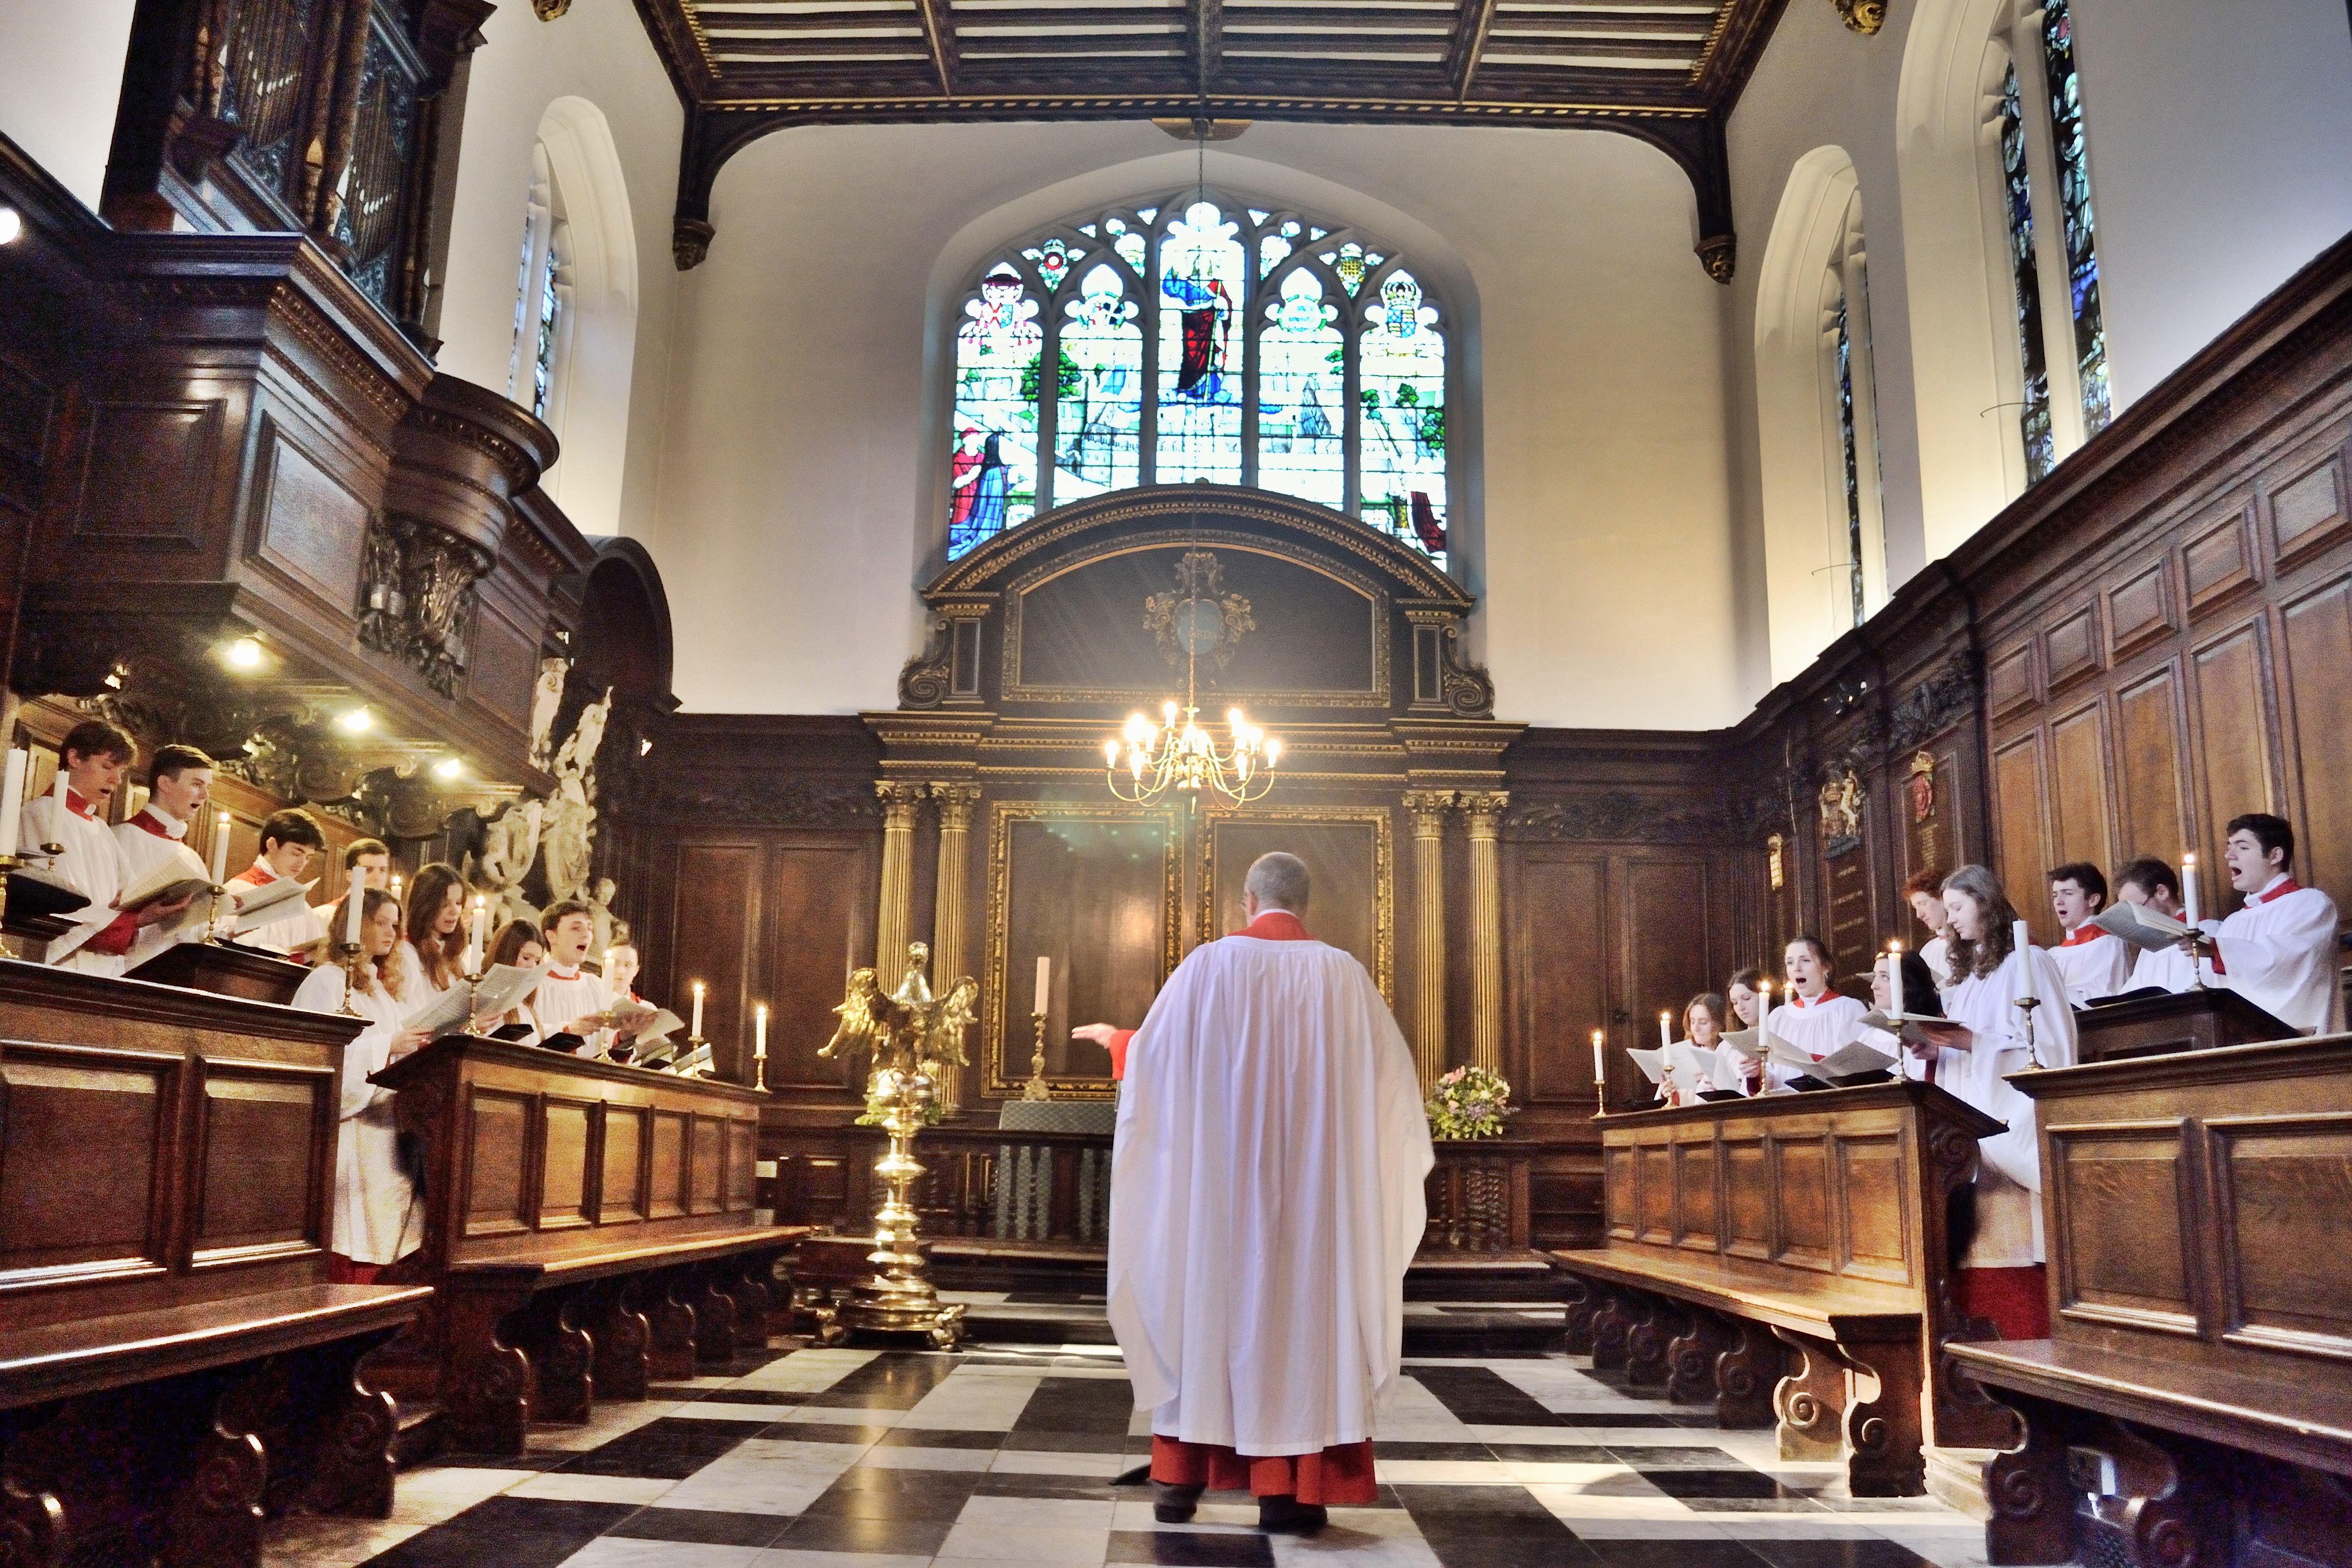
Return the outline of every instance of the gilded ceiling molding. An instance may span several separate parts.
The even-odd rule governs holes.
[[[1885,0],[1832,0],[1849,30],[1867,36],[1874,36],[1881,30],[1886,16]]]

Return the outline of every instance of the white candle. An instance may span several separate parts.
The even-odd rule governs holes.
[[[54,802],[51,842],[63,844],[64,823],[68,816],[68,776],[62,752],[53,779],[52,795]]]
[[[1591,1035],[1596,1084],[1604,1083],[1606,1079],[1604,1050],[1604,1030],[1595,1029]]]
[[[232,820],[230,812],[223,811],[216,813],[210,860],[209,874],[214,885],[225,884],[227,849]]]
[[[470,928],[467,957],[467,968],[469,974],[478,976],[481,972],[484,952],[486,905],[484,896],[475,895],[470,914]]]
[[[1663,1010],[1659,1016],[1662,1047],[1669,1047],[1673,1042],[1673,1036],[1671,1025],[1671,1013]]]
[[[769,1015],[769,1010],[765,1003],[755,1006],[755,1058],[763,1060],[767,1053],[766,1048]]]
[[[1049,956],[1040,956],[1037,961],[1033,1013],[1040,1016],[1049,1013],[1051,963]]]
[[[1759,982],[1757,1007],[1759,1027],[1763,1026],[1769,1015],[1772,987],[1772,982],[1767,977]]]
[[[18,847],[26,773],[29,758],[27,752],[12,747],[7,752],[4,777],[0,777],[0,857],[14,857]]]
[[[2194,930],[2200,921],[2196,857],[2193,853],[2184,855],[2182,864],[2182,889],[2187,924]]]
[[[347,947],[356,948],[360,945],[362,912],[364,905],[364,888],[355,884],[347,888],[345,898],[346,910],[344,943]]]
[[[602,976],[609,989],[611,984],[614,968],[614,949],[609,947],[604,951],[602,964]]]
[[[2031,935],[2029,922],[2021,918],[2013,923],[2013,942],[2017,952],[2023,961],[2021,967],[2021,977],[2019,987],[2019,1000],[2023,1001],[2036,999],[2033,969],[2031,960]]]
[[[692,1003],[692,1020],[690,1033],[692,1037],[699,1038],[703,1032],[705,993],[706,989],[704,982],[698,980],[691,983]]]

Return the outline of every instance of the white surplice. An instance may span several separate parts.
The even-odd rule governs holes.
[[[529,1002],[542,1031],[551,1034],[564,1031],[576,1019],[609,1010],[613,1002],[602,976],[578,969],[554,968],[539,983]],[[613,1037],[612,1030],[591,1031],[578,1054],[592,1055],[608,1047]]]
[[[51,966],[108,975],[121,975],[126,966],[123,955],[85,950],[84,944],[112,924],[119,916],[113,902],[129,880],[114,832],[78,794],[72,797],[80,809],[59,810],[54,794],[45,794],[23,805],[20,827],[20,855],[38,858],[40,846],[55,842],[64,852],[42,865],[48,875],[89,899],[88,906],[66,917],[74,926],[47,944],[44,962]]]
[[[1423,1179],[1434,1161],[1411,1051],[1377,989],[1353,956],[1314,940],[1270,940],[1238,934],[1196,948],[1171,976],[1139,1030],[1120,1096],[1112,1173],[1108,1307],[1139,1408],[1150,1411],[1153,1433],[1255,1457],[1300,1455],[1368,1439],[1401,1374],[1402,1276],[1424,1230]]]
[[[2045,950],[2029,948],[2036,994],[2042,1004],[2033,1012],[2034,1053],[2029,1055],[2022,1012],[2017,1005],[2028,957],[2013,952],[1990,976],[1967,976],[1943,997],[1946,1016],[1970,1028],[1972,1048],[1938,1050],[1933,1079],[1937,1086],[2007,1125],[2005,1131],[1981,1140],[1977,1184],[1977,1233],[1964,1263],[1976,1269],[2022,1267],[2044,1261],[2039,1197],[2042,1183],[2033,1101],[2005,1080],[2007,1075],[2030,1070],[2037,1056],[2042,1068],[2073,1066],[2077,1058],[2074,1011],[2065,1004],[2062,975]],[[1907,1077],[1925,1077],[1924,1063],[1906,1053],[1903,1067]]]
[[[328,922],[308,906],[298,900],[277,907],[289,912],[238,937],[243,943],[287,954],[328,935]],[[280,878],[264,858],[257,858],[251,867],[229,880],[228,886],[231,891],[268,885]],[[337,942],[345,940],[343,931],[333,932]]]
[[[1791,992],[1783,1005],[1774,1006],[1769,1013],[1769,1033],[1820,1059],[1859,1039],[1863,1033],[1862,1020],[1871,1010],[1862,1002],[1827,990],[1810,1002]],[[1765,1065],[1767,1087],[1780,1087],[1800,1074],[1797,1068],[1768,1059]]]
[[[1938,934],[1920,946],[1917,952],[1928,967],[1933,982],[1939,992],[1950,989],[1957,979],[1951,973],[1948,938]]]
[[[2177,947],[2138,951],[2129,981],[2129,989],[2157,987],[2172,993],[2184,993],[2196,988],[2198,982],[2196,964]]]
[[[335,1192],[331,1208],[331,1250],[360,1263],[391,1263],[422,1244],[423,1206],[399,1156],[392,1091],[369,1082],[369,1076],[389,1065],[391,1046],[401,1020],[413,1007],[386,994],[360,992],[352,996],[352,1007],[368,1025],[345,1048],[341,1076]],[[347,974],[340,965],[320,965],[305,978],[292,1000],[295,1006],[330,1014],[342,1010]]]
[[[2301,886],[2282,873],[2221,922],[2214,932],[2220,961],[2206,963],[2208,984],[2226,985],[2303,1033],[2338,1033],[2346,1028],[2336,905],[2324,891]]]
[[[2087,924],[2069,933],[2067,940],[2057,948],[2046,951],[2063,979],[2069,1005],[2081,1009],[2092,999],[2117,994],[2127,986],[2131,966],[2132,949],[2121,938]]]
[[[188,826],[149,805],[129,820],[112,828],[122,864],[126,885],[140,880],[168,862],[195,877],[209,878],[208,869],[184,840]],[[125,960],[126,969],[133,969],[180,942],[202,942],[208,929],[201,921],[173,935],[156,924],[141,929]]]

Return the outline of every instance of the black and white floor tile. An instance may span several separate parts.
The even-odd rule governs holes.
[[[1375,1506],[1332,1510],[1329,1528],[1311,1538],[1262,1536],[1246,1496],[1211,1493],[1189,1526],[1156,1525],[1147,1489],[1109,1485],[1150,1449],[1114,1347],[980,1345],[956,1354],[783,1346],[716,1375],[660,1388],[644,1404],[604,1406],[587,1426],[539,1426],[523,1460],[439,1463],[403,1474],[392,1521],[291,1519],[274,1524],[268,1562],[282,1568],[1087,1568],[1131,1563],[1266,1568],[1982,1568],[1981,1526],[1927,1500],[1853,1500],[1838,1467],[1778,1462],[1770,1432],[1724,1432],[1698,1415],[1594,1378],[1583,1358],[1413,1361],[1375,1449],[1382,1491]]]

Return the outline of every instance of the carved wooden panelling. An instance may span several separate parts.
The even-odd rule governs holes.
[[[2112,860],[2107,796],[2110,775],[2105,741],[2105,708],[2095,704],[2051,725],[2055,812],[2055,861],[2063,862],[2082,859],[2105,867]],[[2026,891],[2013,883],[2009,884],[2013,899]],[[2030,885],[2039,903],[2039,881]]]
[[[589,1225],[589,1162],[593,1109],[589,1102],[551,1100],[542,1101],[541,1177],[537,1225],[542,1229]]]
[[[767,994],[772,1007],[769,1069],[770,1083],[844,1088],[851,1082],[851,1065],[840,1060],[821,1060],[815,1053],[829,1040],[837,1021],[831,1010],[840,1005],[843,979],[860,957],[857,951],[870,878],[866,851],[859,844],[839,842],[815,846],[783,846],[775,850],[767,901],[771,910]]]
[[[219,401],[104,403],[94,410],[75,532],[78,538],[98,542],[131,542],[146,548],[197,548],[205,535],[205,511],[223,426],[224,406]]]
[[[360,559],[369,517],[368,503],[302,448],[275,421],[264,420],[262,438],[266,446],[261,489],[261,517],[255,551],[257,557],[289,575],[325,604],[348,614],[354,605],[357,588],[355,566]]]
[[[2120,692],[2117,704],[2117,783],[2122,812],[2119,854],[2126,858],[2151,854],[2176,867],[2189,838],[2179,748],[2181,722],[2177,672],[2169,664],[2151,677]]]
[[[1631,1147],[1612,1147],[1604,1152],[1606,1201],[1605,1219],[1610,1236],[1630,1239],[1635,1237],[1637,1230],[1636,1191],[1634,1152]]]
[[[490,711],[520,726],[528,722],[542,636],[540,627],[520,624],[487,601],[477,608],[467,639],[468,667],[467,693]]]
[[[1710,1141],[1692,1141],[1674,1144],[1678,1224],[1677,1246],[1710,1252],[1717,1250],[1719,1238],[1716,1144]]]
[[[640,1110],[608,1105],[604,1118],[598,1224],[610,1225],[635,1222],[643,1218],[644,1153],[648,1113]]]
[[[1651,1144],[1636,1148],[1634,1183],[1638,1202],[1639,1238],[1649,1244],[1671,1246],[1675,1237],[1675,1193],[1672,1146]]]
[[[728,1212],[739,1212],[754,1206],[757,1191],[757,1125],[754,1120],[728,1121],[725,1127],[724,1168],[724,1206]]]
[[[682,999],[694,981],[708,985],[704,1035],[712,1041],[732,1044],[751,1031],[752,999],[747,992],[754,972],[753,944],[761,939],[763,847],[755,842],[686,843],[677,849],[673,923],[676,964],[674,990]],[[790,1083],[782,1064],[815,1048],[796,1037],[771,1044],[778,1052],[772,1081]]]
[[[2190,1201],[2181,1158],[2181,1129],[2174,1124],[2081,1136],[2053,1132],[2051,1141],[2060,1237],[2052,1242],[2052,1256],[2063,1259],[2059,1279],[2059,1310],[2080,1319],[2125,1321],[2134,1326],[2194,1333],[2198,1316],[2189,1286],[2191,1265],[2179,1219]]]
[[[1599,959],[1604,945],[1604,863],[1599,857],[1540,846],[1520,846],[1514,890],[1516,919],[1506,921],[1510,957],[1508,979],[1528,1057],[1524,1072],[1514,1079],[1530,1103],[1589,1108],[1593,1102],[1592,1071],[1585,1032],[1604,1019],[1605,968]],[[1633,1093],[1632,1067],[1620,1051],[1611,1051],[1612,1097]]]
[[[335,1086],[324,1074],[306,1078],[249,1077],[214,1070],[205,1082],[201,1215],[194,1247],[200,1261],[207,1254],[232,1255],[242,1249],[305,1243],[322,1246],[327,1238],[310,1235],[310,1216],[317,1211],[314,1173],[332,1166],[317,1159],[312,1129],[331,1115]]]
[[[1622,862],[1622,908],[1621,931],[1626,952],[1622,1001],[1654,1029],[1655,1014],[1664,1010],[1679,1017],[1685,1001],[1695,994],[1716,989],[1722,982],[1710,961],[1710,923],[1706,908],[1712,857],[1705,853],[1661,854]]]
[[[470,1097],[464,1233],[467,1237],[493,1236],[523,1230],[529,1226],[524,1185],[527,1129],[531,1103],[525,1097],[475,1089]]]
[[[2312,552],[2337,541],[2347,531],[2347,517],[2342,464],[2333,457],[2317,468],[2286,482],[2273,492],[2271,509],[2278,558],[2282,565],[2290,565]]]
[[[2049,683],[2053,691],[2099,668],[2099,640],[2096,610],[2087,605],[2053,624],[2045,634],[2046,661]]]
[[[1989,706],[1995,716],[2002,716],[2035,700],[2038,695],[2033,677],[2033,644],[2028,643],[1999,655],[1990,662],[1987,677]]]
[[[709,1117],[697,1116],[691,1126],[692,1152],[689,1195],[690,1212],[700,1215],[719,1213],[723,1190],[722,1164],[723,1128],[719,1122]]]
[[[1993,763],[1993,813],[1999,874],[2008,889],[2032,889],[2039,887],[2041,875],[2052,863],[2042,812],[2042,752],[2040,731],[1996,752]],[[2019,905],[2021,912],[2033,921],[2036,938],[2050,940],[2045,927],[2054,929],[2044,900],[2036,899]]]
[[[1846,1228],[1839,1273],[1905,1283],[1914,1276],[1915,1261],[1908,1249],[1913,1221],[1906,1207],[1906,1186],[1903,1179],[1904,1151],[1899,1136],[1843,1136],[1835,1141],[1841,1207]]]
[[[2186,581],[2192,612],[2203,612],[2253,582],[2248,505],[2242,501],[2201,530],[2191,534],[2183,546]]]
[[[2227,1335],[2339,1358],[2352,1357],[2352,1247],[2310,1246],[2315,1215],[2338,1212],[2352,1184],[2352,1114],[2338,1113],[2235,1121],[2218,1118],[2208,1124],[2215,1147],[2221,1275],[2229,1303]]]
[[[170,1131],[163,1115],[175,1091],[175,1067],[15,1058],[0,1063],[6,1096],[5,1122],[0,1124],[0,1284],[17,1271],[144,1258],[160,1262],[164,1241],[152,1214],[159,1145]],[[92,1160],[102,1155],[111,1172],[110,1180],[93,1180]]]
[[[2301,802],[2296,867],[2311,885],[2338,892],[2352,889],[2352,735],[2347,715],[2352,712],[2352,584],[2340,582],[2288,607],[2283,615],[2284,683],[2292,703]]]
[[[1724,1226],[1726,1251],[1735,1256],[1766,1260],[1771,1256],[1772,1221],[1772,1194],[1769,1185],[1768,1155],[1763,1139],[1726,1139],[1722,1141],[1727,1210]]]
[[[56,392],[30,369],[9,355],[0,354],[0,506],[29,513],[37,504],[41,478],[47,461]]]
[[[1776,1262],[1829,1271],[1833,1266],[1833,1231],[1827,1140],[1821,1138],[1784,1138],[1773,1140],[1772,1151],[1780,1195],[1780,1226]]]
[[[672,1218],[688,1213],[687,1190],[688,1173],[686,1114],[656,1110],[652,1119],[648,1219]]]
[[[1276,849],[1296,854],[1306,862],[1311,880],[1314,935],[1356,958],[1394,1002],[1393,966],[1394,889],[1386,814],[1376,809],[1358,814],[1360,820],[1320,820],[1311,808],[1276,813],[1261,806],[1241,816],[1220,816],[1210,822],[1209,845],[1213,892],[1209,926],[1199,934],[1205,940],[1246,925],[1242,910],[1243,884],[1251,864],[1261,855]]]
[[[2110,591],[2106,597],[2112,656],[2119,660],[2177,630],[2170,591],[2168,560],[2158,560]]]
[[[2266,695],[2267,683],[2259,623],[2241,629],[2199,650],[2193,658],[2205,779],[2204,843],[2218,850],[2221,825],[2241,813],[2273,809]]]

